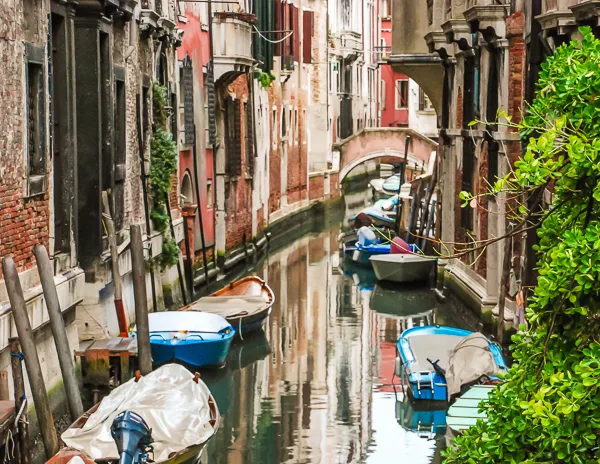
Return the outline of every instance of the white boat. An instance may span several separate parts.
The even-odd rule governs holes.
[[[370,256],[370,260],[377,278],[379,280],[403,283],[427,280],[432,270],[436,264],[437,259],[413,254],[405,254],[399,253],[397,254],[387,254]]]

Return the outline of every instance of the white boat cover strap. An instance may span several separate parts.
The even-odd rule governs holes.
[[[475,381],[484,375],[491,377],[497,374],[500,370],[490,349],[489,341],[482,333],[474,333],[461,340],[452,353],[449,360],[449,366],[446,373],[448,400],[455,394],[460,393],[462,385]]]
[[[178,452],[188,447],[204,443],[213,435],[214,430],[210,423],[209,390],[201,380],[194,382],[192,373],[180,365],[168,364],[143,377],[137,382],[133,379],[119,386],[103,399],[98,408],[89,418],[81,429],[69,428],[60,436],[66,445],[84,452],[94,459],[119,459],[118,452],[110,431],[111,424],[119,413],[127,410],[133,411],[141,416],[152,430],[154,457],[155,462],[165,461],[171,452]]]
[[[190,308],[191,311],[201,311],[219,315],[226,318],[247,317],[257,313],[264,309],[266,305],[265,299],[261,296],[215,296],[211,297],[203,297],[196,301]]]

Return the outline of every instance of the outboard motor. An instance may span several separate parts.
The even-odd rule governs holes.
[[[148,454],[152,449],[151,445],[153,441],[152,436],[152,431],[141,416],[132,411],[123,411],[114,420],[111,426],[111,434],[116,443],[120,459],[119,464],[145,464],[147,460]]]

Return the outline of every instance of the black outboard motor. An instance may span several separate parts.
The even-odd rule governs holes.
[[[152,431],[145,422],[143,418],[134,412],[130,411],[124,411],[115,418],[111,426],[111,434],[116,443],[120,458],[119,464],[145,464],[147,460],[148,454],[152,449],[151,445],[153,441],[152,436]]]

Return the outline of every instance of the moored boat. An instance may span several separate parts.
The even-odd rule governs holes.
[[[150,343],[153,362],[159,365],[169,362],[176,361],[198,367],[223,365],[229,352],[232,340],[235,335],[235,330],[221,315],[192,311],[171,311],[169,312],[158,312],[149,314]]]
[[[382,254],[371,256],[370,260],[378,280],[402,283],[407,282],[423,281],[428,279],[437,261],[435,258],[414,254],[404,253],[391,254]]]
[[[270,314],[275,300],[274,293],[264,280],[257,276],[249,276],[232,283],[207,297],[201,298],[182,310],[214,314],[221,316],[236,330],[236,334],[242,337],[246,334],[260,329]]]
[[[172,464],[197,461],[208,441],[214,436],[219,426],[220,416],[216,402],[207,387],[201,379],[183,367],[175,364],[168,364],[145,376],[136,377],[116,388],[106,397],[78,419],[62,434],[61,439],[66,446],[48,461],[49,464],[63,464],[67,462],[141,464],[151,455],[153,463]]]
[[[397,343],[396,375],[403,381],[407,379],[410,392],[415,400],[451,401],[455,397],[474,385],[495,380],[498,373],[507,369],[500,347],[497,343],[490,341],[482,334],[456,328],[440,326],[426,326],[411,328],[403,332]]]

